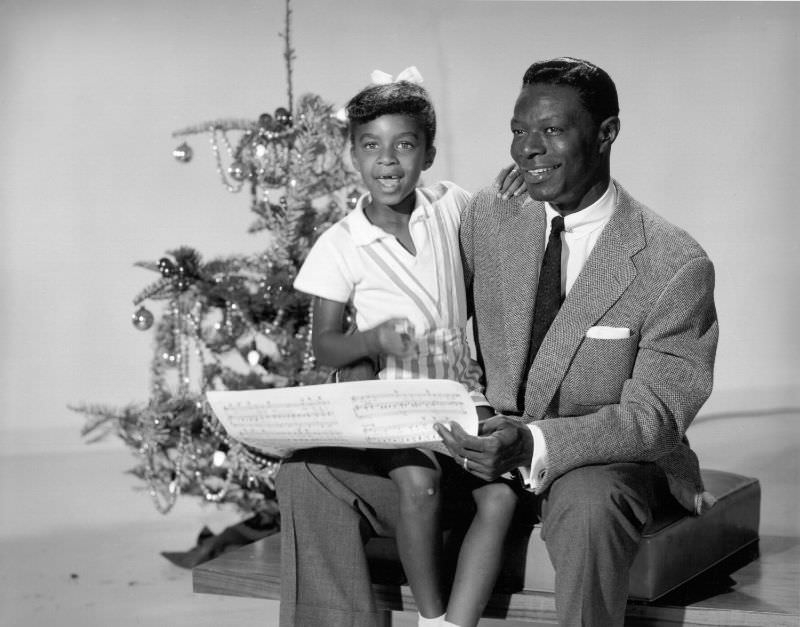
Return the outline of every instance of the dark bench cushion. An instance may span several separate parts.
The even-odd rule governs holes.
[[[698,518],[678,509],[664,518],[653,520],[645,529],[641,546],[631,571],[629,597],[634,600],[653,601],[758,541],[760,506],[760,485],[757,479],[722,471],[703,469],[702,474],[706,489],[717,498],[717,504]],[[540,592],[554,592],[554,573],[537,525],[529,535],[517,535],[510,540],[506,549],[506,563],[495,590],[503,592],[526,590]],[[373,537],[367,545],[374,580],[380,583],[400,583],[403,579],[393,540]]]

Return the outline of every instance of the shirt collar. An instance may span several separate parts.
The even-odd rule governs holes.
[[[364,207],[369,200],[369,193],[365,193],[359,199],[355,207],[344,219],[355,244],[359,246],[363,246],[386,237],[395,237],[379,227],[371,223],[364,213]],[[418,189],[415,190],[416,204],[408,224],[431,217],[431,204]]]
[[[587,207],[564,217],[565,231],[578,235],[588,233],[605,224],[611,215],[616,205],[617,189],[612,180],[603,195],[596,201]],[[544,202],[548,225],[556,215],[560,215],[549,203]]]

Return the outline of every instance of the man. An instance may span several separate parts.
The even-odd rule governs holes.
[[[456,460],[479,477],[490,479],[516,468],[540,500],[543,537],[556,572],[556,606],[560,625],[623,625],[630,568],[645,524],[657,509],[679,504],[698,515],[714,501],[702,487],[698,463],[684,433],[711,392],[718,329],[713,298],[714,268],[698,243],[633,199],[610,175],[610,151],[620,129],[616,88],[602,69],[582,60],[563,58],[533,64],[525,74],[512,121],[512,156],[525,178],[530,199],[505,201],[486,189],[474,198],[461,223],[462,252],[473,299],[476,340],[487,380],[486,396],[498,414],[483,425],[480,438],[468,436],[457,426],[438,429]],[[547,293],[547,281],[554,281],[555,295]]]
[[[717,331],[713,294],[713,265],[693,239],[634,200],[610,175],[610,151],[620,129],[616,88],[606,72],[585,61],[563,58],[532,65],[525,74],[512,119],[512,156],[523,174],[531,198],[504,200],[488,189],[476,195],[461,221],[464,265],[473,302],[476,342],[486,378],[486,396],[497,414],[483,424],[480,437],[469,436],[456,426],[439,425],[439,431],[458,464],[481,478],[492,479],[513,470],[533,494],[523,505],[542,520],[542,534],[556,570],[556,606],[560,625],[622,626],[630,566],[636,553],[642,528],[658,509],[682,506],[698,514],[714,500],[703,491],[697,459],[689,447],[684,433],[711,390]],[[281,625],[374,627],[378,623],[362,543],[371,535],[392,535],[396,503],[389,479],[375,475],[363,460],[332,464],[329,453],[310,450],[284,466],[277,480],[283,532]],[[452,504],[459,498],[444,492]]]

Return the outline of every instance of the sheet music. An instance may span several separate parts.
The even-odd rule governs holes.
[[[457,422],[468,433],[477,435],[478,421],[474,405],[464,386],[456,381],[436,379],[390,380],[376,380],[255,390],[225,391],[208,391],[206,396],[211,408],[230,436],[269,455],[284,456],[297,449],[324,446],[337,446],[361,448],[401,448],[420,447],[448,453],[432,425],[438,422],[446,423]]]

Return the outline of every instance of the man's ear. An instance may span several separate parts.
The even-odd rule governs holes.
[[[435,159],[436,153],[436,146],[432,146],[426,150],[426,159],[424,163],[423,170],[429,169],[432,165]]]
[[[598,131],[598,138],[601,152],[608,152],[619,133],[620,127],[620,119],[616,116],[611,116],[601,122]]]

